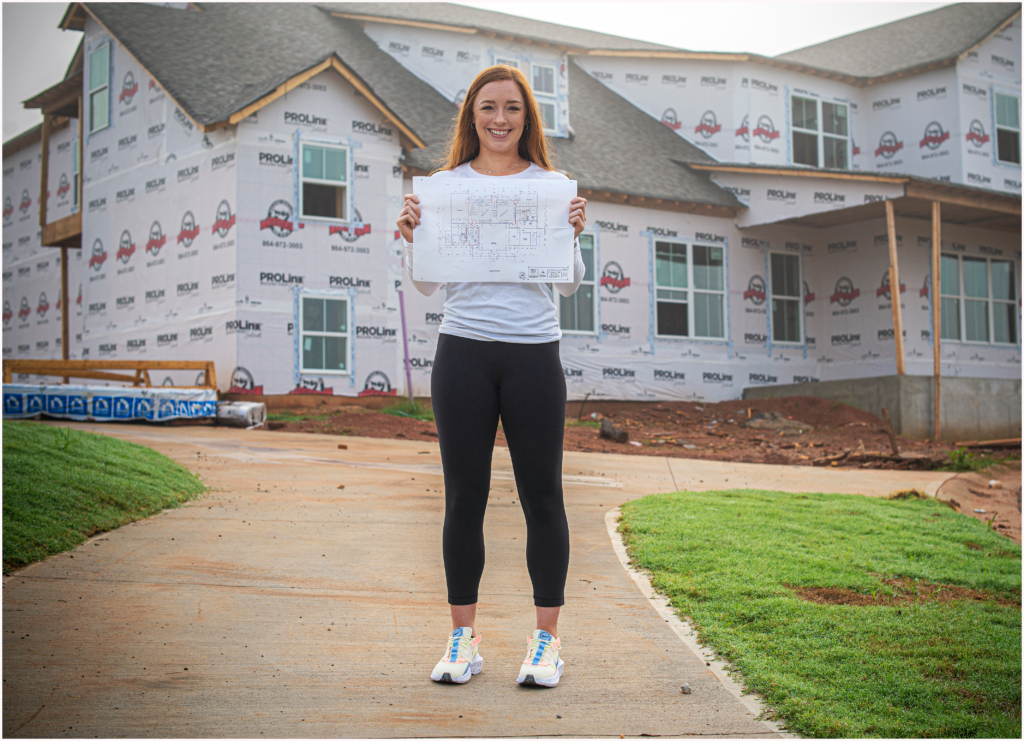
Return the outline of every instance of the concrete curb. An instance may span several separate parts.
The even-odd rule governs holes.
[[[646,573],[632,567],[622,536],[617,530],[617,523],[621,513],[621,508],[617,507],[608,511],[605,516],[605,523],[616,556],[633,581],[658,613],[692,653],[708,666],[713,674],[734,697],[744,704],[757,718],[767,709],[758,693],[747,692],[728,672],[726,663],[715,658],[714,651],[698,643],[697,635],[688,621],[682,620],[677,616],[669,601],[655,591]],[[797,735],[784,730],[781,724],[768,720],[761,720],[768,732],[784,738],[802,738]]]

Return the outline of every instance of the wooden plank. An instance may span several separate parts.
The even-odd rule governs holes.
[[[16,372],[27,372],[20,369],[24,366],[30,365],[35,368],[46,368],[59,371],[90,370],[135,370],[139,368],[149,370],[207,370],[212,361],[180,360],[26,360],[4,360],[3,367],[10,367]]]
[[[933,404],[934,408],[933,437],[936,441],[940,439],[941,429],[941,419],[940,415],[941,405],[941,261],[941,204],[937,201],[932,202],[932,247],[931,251],[932,283],[932,303],[933,315],[932,320],[934,396]]]
[[[885,201],[890,263],[889,273],[890,277],[890,296],[893,314],[896,357],[898,375],[905,375],[905,361],[901,304],[896,234],[895,227],[893,205],[891,200]]]
[[[982,193],[966,192],[958,190],[951,186],[937,183],[924,183],[913,181],[908,181],[905,186],[905,194],[909,197],[921,198],[927,201],[937,201],[947,204],[952,204],[1008,214],[1021,215],[1021,198],[1017,196]]]
[[[468,28],[444,24],[393,18],[389,17],[359,14],[336,12],[331,12],[332,16],[354,20],[376,22],[384,24],[400,25],[459,33],[472,35],[478,33],[478,29],[474,28]]]
[[[62,359],[66,362],[69,358],[69,319],[71,312],[71,299],[69,294],[68,265],[68,247],[61,247],[60,251],[61,269],[61,294],[62,298],[61,319],[61,329]],[[64,383],[67,383],[67,378],[65,377]]]
[[[50,368],[35,369],[29,368],[27,369],[18,369],[14,372],[32,375],[71,378],[88,378],[92,379],[113,381],[123,383],[131,384],[133,380],[132,376],[124,374],[118,374],[101,371],[70,371],[59,369],[55,370]],[[4,369],[6,374],[11,369]]]
[[[853,172],[841,173],[810,170],[799,170],[776,168],[752,167],[741,165],[708,164],[698,163],[685,163],[688,168],[701,171],[730,172],[791,177],[803,177],[842,180],[896,183],[908,183],[909,179],[905,177],[881,175],[875,175]]]
[[[48,114],[44,113],[43,118],[41,138],[41,159],[39,207],[39,223],[40,227],[45,226],[47,222],[46,216],[47,212],[48,181],[49,147],[50,130],[52,121],[52,116]]]
[[[215,389],[217,389],[215,369],[215,363],[211,361],[207,363],[205,380],[208,387]]]
[[[953,443],[957,447],[1020,447],[1022,443],[1021,438],[1006,439],[979,441],[967,441]]]
[[[41,245],[49,247],[68,247],[81,248],[80,238],[82,233],[82,217],[81,200],[79,210],[75,213],[51,223],[43,225],[41,231]]]

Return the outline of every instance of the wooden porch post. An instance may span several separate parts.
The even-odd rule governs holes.
[[[905,360],[902,323],[901,301],[897,249],[897,244],[894,219],[894,211],[892,201],[885,200],[890,262],[889,274],[890,282],[890,296],[892,304],[897,371],[898,375],[905,375]]]
[[[934,413],[933,439],[937,441],[940,437],[940,409],[941,395],[940,391],[941,373],[941,229],[941,210],[939,201],[932,201],[932,290],[933,324],[932,330],[933,340]]]

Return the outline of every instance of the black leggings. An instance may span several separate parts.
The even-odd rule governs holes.
[[[444,472],[446,508],[443,535],[443,554],[450,605],[476,604],[485,558],[483,523],[490,485],[492,455],[499,416],[509,448],[520,501],[527,521],[527,565],[533,585],[535,606],[554,607],[563,605],[569,554],[569,535],[562,494],[561,475],[566,393],[558,342],[527,344],[481,341],[441,333],[432,369],[431,392]]]

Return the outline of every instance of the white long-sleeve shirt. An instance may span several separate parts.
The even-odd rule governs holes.
[[[462,282],[442,283],[412,280],[413,252],[411,243],[404,241],[408,279],[422,295],[431,296],[443,285],[447,293],[440,332],[477,340],[527,344],[551,342],[562,338],[549,283],[486,283]],[[585,269],[578,240],[575,244],[575,258],[573,282],[552,284],[561,295],[568,297],[576,291],[584,277]],[[533,163],[522,173],[500,177],[512,179],[565,179],[564,174],[546,170]],[[478,173],[466,163],[450,171],[439,171],[431,177],[493,177]]]

